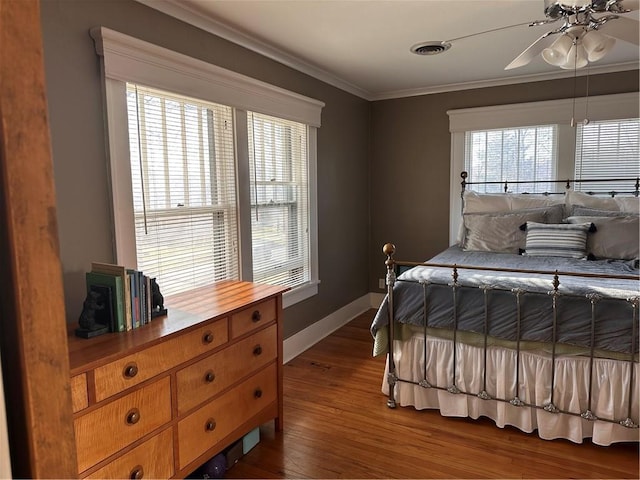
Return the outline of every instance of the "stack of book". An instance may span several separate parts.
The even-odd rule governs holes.
[[[122,332],[138,328],[152,320],[152,302],[151,279],[142,272],[119,265],[93,262],[91,267],[91,271],[86,273],[86,281],[87,295],[91,291],[97,291],[105,298],[110,298],[109,327],[109,332]]]

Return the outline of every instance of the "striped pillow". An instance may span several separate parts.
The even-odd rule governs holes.
[[[586,258],[586,248],[587,234],[591,227],[591,223],[569,224],[547,224],[532,222],[527,222],[526,228],[527,232],[526,237],[525,254],[529,256],[548,256],[555,257]]]

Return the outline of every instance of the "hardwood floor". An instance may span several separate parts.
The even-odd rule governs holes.
[[[640,478],[638,444],[619,444],[609,447],[600,447],[590,443],[576,444],[563,440],[547,441],[513,428],[500,429],[489,419],[474,420],[442,417],[437,411],[406,408],[388,409],[385,396],[381,392],[384,358],[371,358],[372,342],[368,329],[374,312],[370,311],[360,316],[284,366],[284,431],[276,433],[272,425],[262,426],[260,443],[227,472],[226,478],[633,478]]]

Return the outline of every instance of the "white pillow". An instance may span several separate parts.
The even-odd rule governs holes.
[[[614,199],[618,206],[620,211],[627,213],[640,214],[640,197],[620,197],[616,196]]]
[[[480,213],[503,212],[551,206],[566,203],[563,195],[520,194],[486,194],[465,190],[463,197],[464,206],[463,213]]]
[[[542,207],[565,204],[565,198],[563,194],[553,195],[529,194],[509,194],[511,210],[516,210]]]
[[[620,207],[615,198],[591,195],[581,192],[571,190],[566,193],[566,212],[572,212],[574,206],[582,206],[601,210],[620,211]]]
[[[482,194],[469,190],[465,190],[463,197],[463,213],[478,213],[505,212],[511,210],[510,205],[510,201],[507,195],[503,194]]]

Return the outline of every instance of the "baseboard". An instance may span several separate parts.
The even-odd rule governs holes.
[[[369,294],[371,303],[371,308],[378,309],[386,295],[385,293],[374,293],[372,292]]]
[[[384,297],[384,294],[370,293],[359,298],[288,338],[283,343],[283,360],[285,364],[336,330],[349,322],[359,315],[372,308],[377,309]]]

